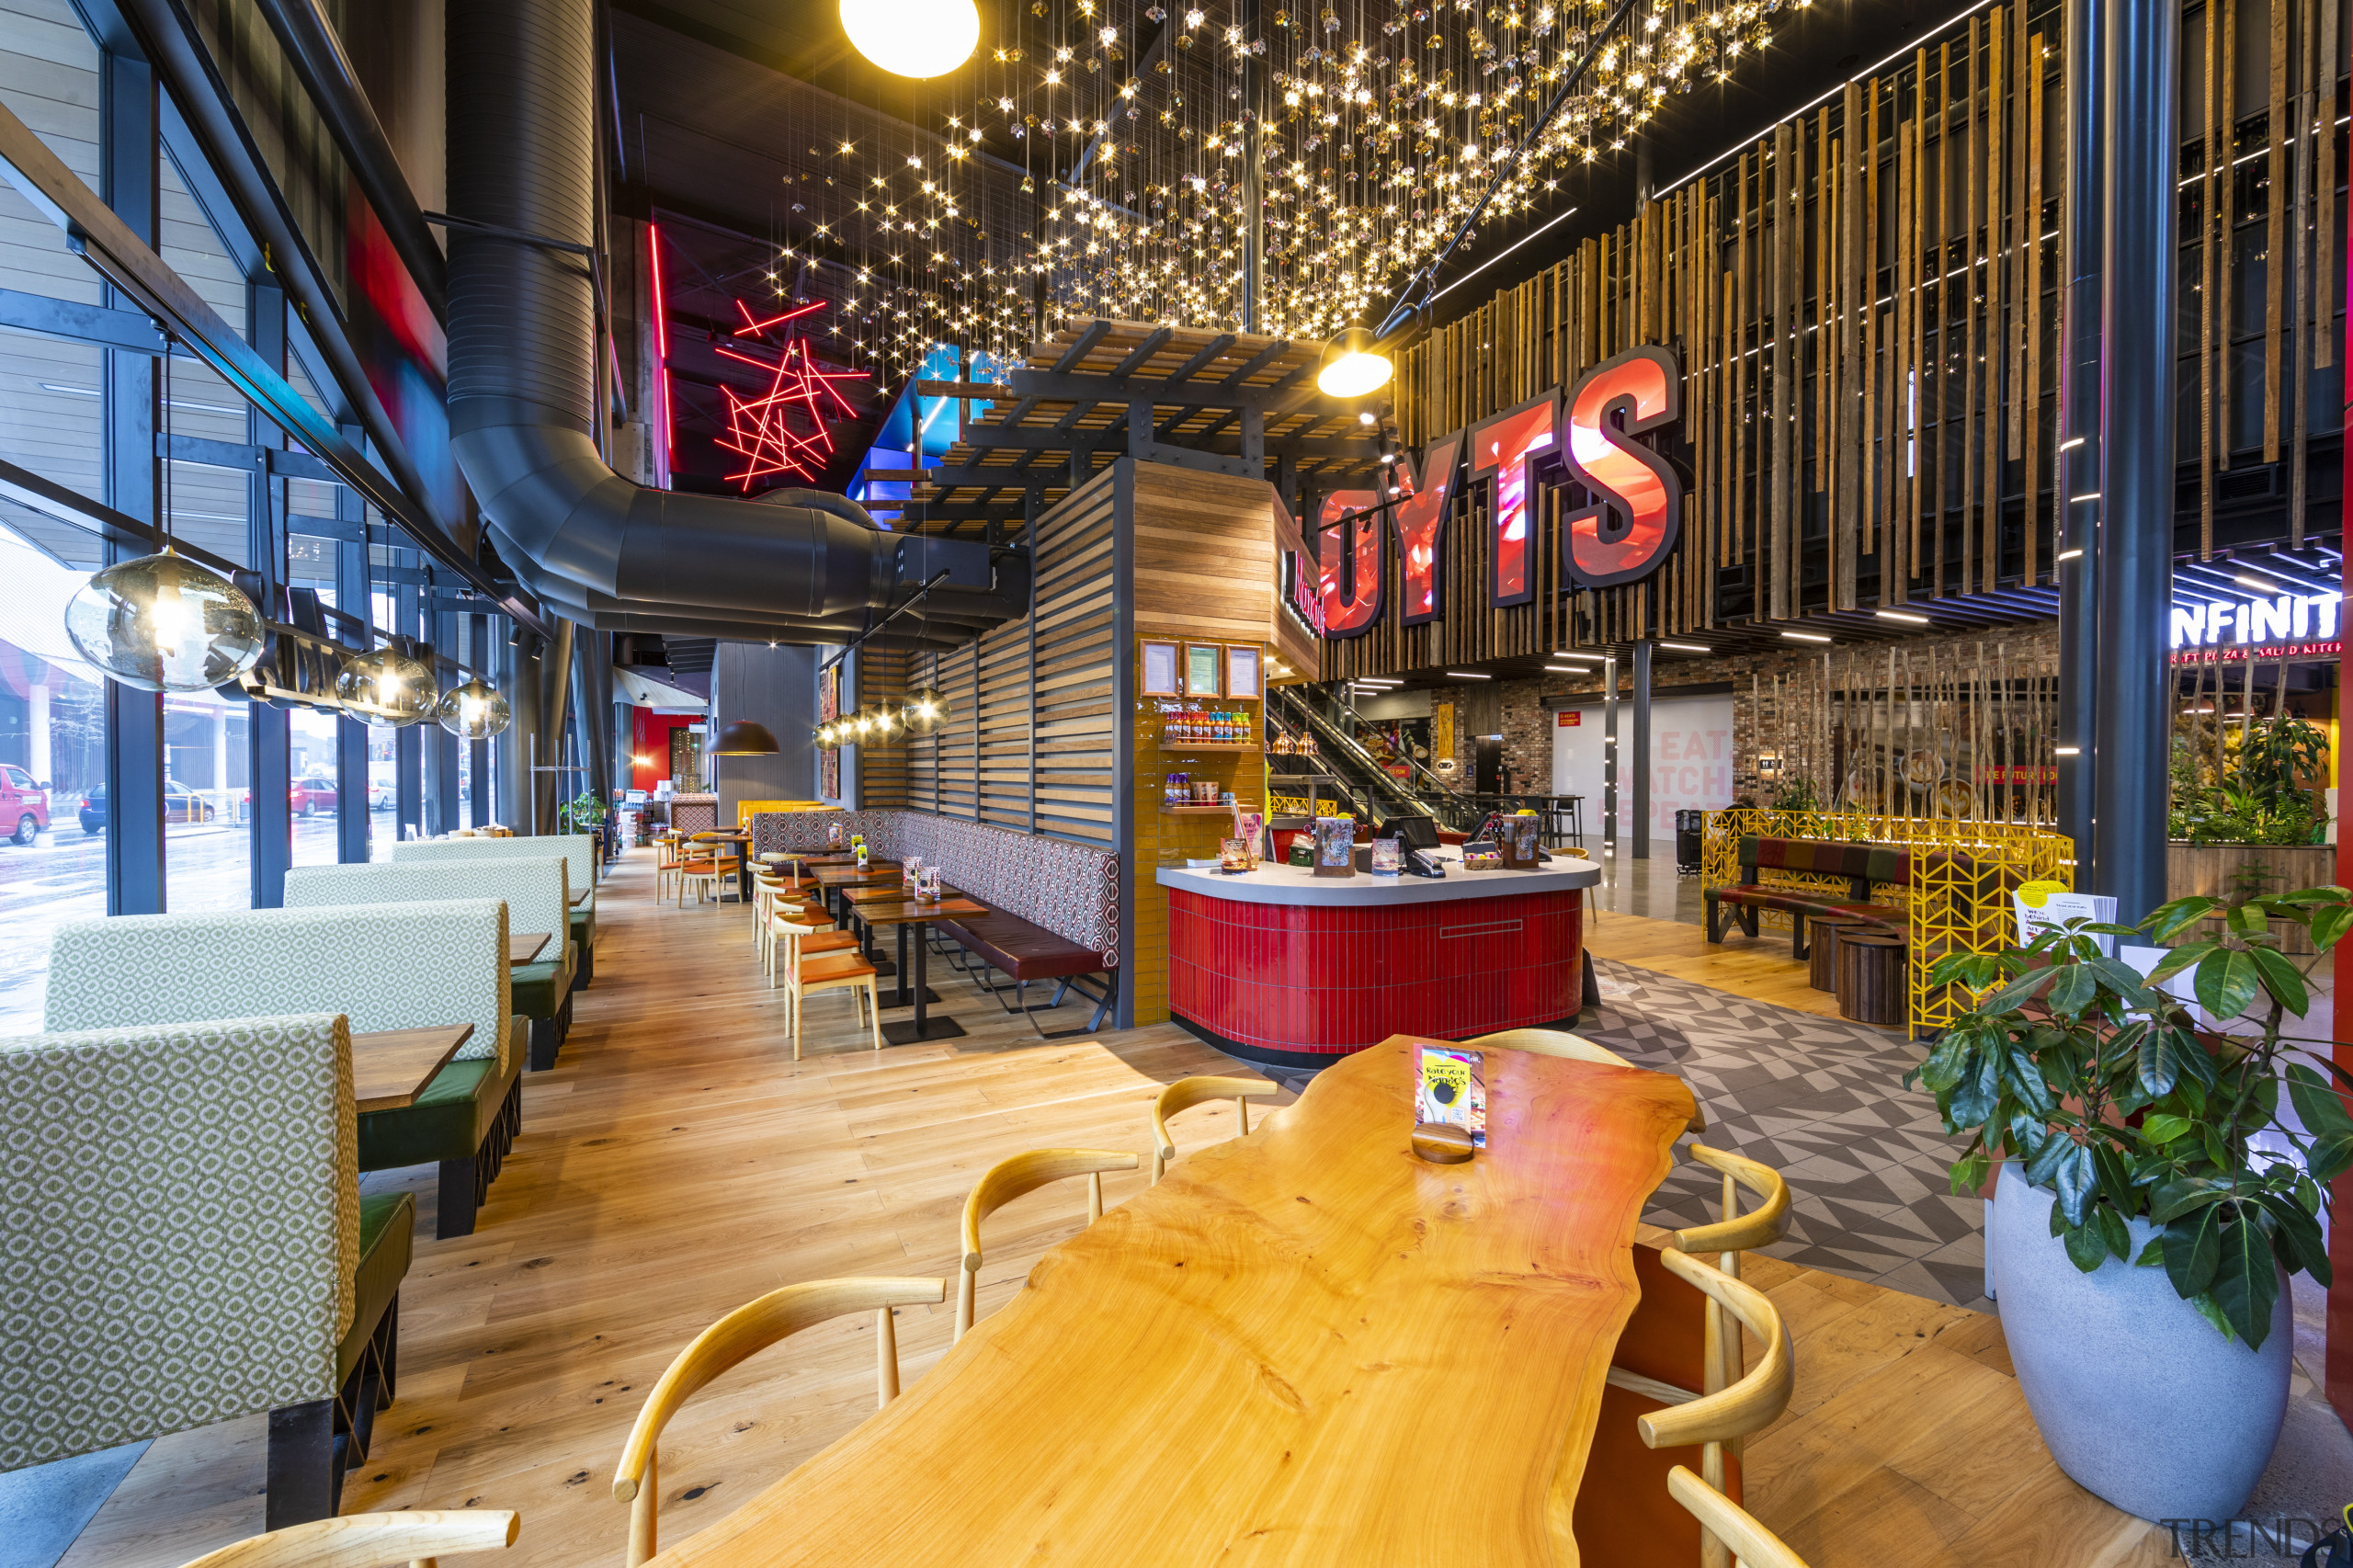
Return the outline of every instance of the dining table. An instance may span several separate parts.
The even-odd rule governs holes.
[[[780,1568],[786,1564],[1218,1564],[1224,1568],[1510,1568],[1582,1562],[1571,1520],[1595,1442],[1614,1353],[1638,1301],[1635,1225],[1696,1106],[1680,1079],[1639,1068],[1500,1051],[1483,1052],[1487,1142],[1465,1164],[1433,1165],[1411,1151],[1417,1045],[1444,1043],[1394,1036],[1334,1063],[1246,1136],[1188,1152],[1167,1174],[1042,1256],[1008,1302],[981,1321],[900,1397],[821,1452],[653,1559],[663,1568]],[[1007,1268],[982,1273],[984,1300]]]
[[[550,939],[551,932],[509,932],[507,938],[507,960],[510,966],[521,966],[534,962]]]
[[[713,846],[731,845],[735,847],[734,866],[737,886],[737,903],[749,903],[753,901],[749,849],[754,835],[747,829],[713,829],[698,832],[691,835],[691,842]]]
[[[356,1109],[360,1113],[408,1108],[473,1033],[474,1025],[469,1023],[392,1030],[355,1032],[350,1036]]]
[[[966,1031],[951,1017],[930,1018],[927,1005],[939,999],[927,986],[928,923],[936,919],[979,915],[988,912],[982,903],[944,891],[941,898],[926,900],[900,899],[859,903],[855,909],[856,917],[870,928],[891,925],[898,929],[897,988],[894,994],[884,994],[878,1001],[882,1008],[913,1006],[911,1019],[882,1023],[882,1036],[892,1044],[962,1037]],[[913,942],[913,987],[908,986],[909,944]]]

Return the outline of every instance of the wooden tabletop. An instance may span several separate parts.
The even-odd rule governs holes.
[[[860,886],[852,886],[842,891],[844,895],[854,906],[888,901],[905,892],[904,880],[894,880],[890,881]],[[943,889],[943,893],[962,896],[952,890]]]
[[[1163,1180],[1044,1256],[1012,1303],[985,1319],[900,1399],[723,1519],[660,1554],[662,1568],[816,1563],[1228,1564],[1233,1568],[1574,1564],[1578,1553],[1547,1521],[1568,1517],[1590,1449],[1613,1348],[1638,1294],[1630,1250],[1640,1209],[1664,1176],[1694,1101],[1678,1079],[1637,1069],[1502,1051],[1487,1052],[1490,1146],[1461,1166],[1428,1165],[1409,1153],[1414,1041],[1398,1036],[1323,1071],[1296,1105],[1271,1114],[1249,1137],[1187,1153]]]
[[[543,932],[510,932],[507,940],[507,956],[510,966],[518,966],[533,962],[550,939],[551,933]]]
[[[861,903],[857,905],[857,918],[871,926],[888,926],[986,914],[984,905],[958,895],[927,902],[904,900],[893,902]]]
[[[870,862],[868,869],[860,870],[854,866],[820,866],[812,874],[816,881],[826,887],[838,887],[901,880],[902,874],[895,862]]]
[[[359,1112],[407,1108],[474,1031],[471,1023],[411,1029],[354,1033],[351,1038],[356,1104]]]
[[[584,889],[579,892],[571,896],[570,904],[578,905],[590,896],[591,889]]]

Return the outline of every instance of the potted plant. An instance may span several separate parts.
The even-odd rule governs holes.
[[[2325,1285],[2330,1272],[2321,1221],[2330,1181],[2353,1165],[2353,1122],[2338,1092],[2353,1079],[2328,1060],[2328,1043],[2290,1031],[2309,1006],[2308,969],[2353,926],[2353,893],[2331,888],[2173,900],[2136,927],[2072,921],[2021,949],[1942,959],[1929,981],[1968,986],[1977,1002],[1904,1079],[1932,1091],[1949,1132],[1970,1137],[1950,1175],[1955,1194],[1982,1190],[1997,1162],[2002,1169],[1987,1218],[1987,1267],[2024,1394],[2054,1459],[2086,1489],[2142,1517],[2232,1518],[2246,1503],[2284,1422],[2292,1341],[2287,1277],[2303,1270]],[[2165,943],[2219,911],[2219,932],[2173,948],[2144,979],[2095,939],[2106,936]],[[2282,954],[2273,921],[2307,932],[2316,954],[2301,968]],[[2216,1028],[2201,1028],[2165,983],[2184,975]],[[2283,1097],[2302,1126],[2281,1119]]]
[[[592,790],[561,803],[558,808],[559,832],[566,834],[588,834],[598,837],[597,850],[601,858],[605,847],[602,841],[605,825],[609,816],[609,807],[604,800]]]

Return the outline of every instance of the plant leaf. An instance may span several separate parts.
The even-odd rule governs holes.
[[[2091,1273],[2102,1267],[2109,1254],[2109,1243],[2100,1224],[2095,1222],[2067,1226],[2063,1241],[2070,1259],[2081,1272]]]
[[[2167,1113],[2152,1113],[2144,1119],[2142,1130],[2143,1136],[2152,1142],[2162,1145],[2175,1141],[2189,1131],[2194,1124],[2188,1118]]]
[[[2290,1013],[2302,1017],[2309,1006],[2309,992],[2303,976],[2286,958],[2271,948],[2258,947],[2249,950],[2264,988]]]
[[[2222,1314],[2251,1348],[2259,1349],[2269,1333],[2272,1307],[2279,1290],[2279,1267],[2270,1241],[2256,1217],[2262,1211],[2246,1205],[2236,1205],[2237,1222],[2221,1227],[2218,1261],[2211,1290]],[[2221,1213],[2219,1206],[2201,1211],[2207,1214]]]
[[[2200,1002],[2217,1020],[2236,1017],[2256,995],[2259,979],[2253,960],[2245,950],[2217,949],[2208,954],[2197,966],[2195,986]]]
[[[2162,943],[2220,906],[2221,901],[2208,896],[2192,896],[2168,902],[2151,913],[2142,925],[2154,941]]]
[[[2309,926],[2314,947],[2321,953],[2328,952],[2353,925],[2353,904],[2339,903],[2317,911],[2311,916]]]
[[[2337,1092],[2313,1068],[2294,1062],[2284,1070],[2290,1097],[2306,1130],[2315,1136],[2353,1132],[2353,1121]]]
[[[2168,1223],[2157,1238],[2168,1276],[2178,1295],[2188,1299],[2209,1288],[2219,1264],[2221,1219],[2218,1209],[2211,1204]]]
[[[2230,1198],[2230,1187],[2201,1177],[2189,1176],[2177,1178],[2159,1184],[2152,1194],[2151,1217],[2154,1221],[2164,1225],[2199,1207]]]
[[[1981,1002],[1978,1010],[1983,1013],[1996,1014],[2015,1011],[2042,991],[2060,973],[2057,966],[2049,966],[2030,971],[2018,978]]]
[[[2220,949],[2220,943],[2210,939],[2192,943],[2170,949],[2146,977],[2151,985],[2157,985],[2200,962],[2210,953]]]
[[[2325,1287],[2331,1281],[2330,1267],[2325,1242],[2318,1222],[2288,1195],[2272,1193],[2256,1199],[2275,1221],[2274,1248],[2281,1264],[2292,1272],[2304,1271]]]
[[[2114,1209],[2103,1206],[2094,1210],[2098,1231],[2104,1241],[2104,1251],[2120,1259],[2129,1260],[2131,1256],[2130,1230],[2122,1215]]]
[[[2353,1134],[2332,1133],[2314,1140],[2308,1153],[2308,1164],[2313,1179],[2321,1182],[2332,1182],[2353,1167]]]
[[[2152,1236],[2134,1261],[2135,1267],[2162,1267],[2164,1263],[2163,1249],[2163,1231]]]
[[[2078,1015],[2096,999],[2098,994],[2097,975],[2089,965],[2077,962],[2061,965],[2059,978],[2051,987],[2047,1002],[2052,1012],[2073,1017]]]

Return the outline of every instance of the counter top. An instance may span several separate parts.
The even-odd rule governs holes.
[[[1158,885],[1231,902],[1267,904],[1336,907],[1390,907],[1415,903],[1510,897],[1592,887],[1601,879],[1598,864],[1559,855],[1541,869],[1463,871],[1456,849],[1439,851],[1447,866],[1447,876],[1438,880],[1410,875],[1379,876],[1360,871],[1349,878],[1316,878],[1312,869],[1267,863],[1256,871],[1232,874],[1181,867],[1161,867],[1154,873]]]

